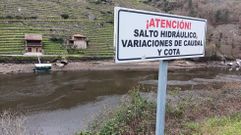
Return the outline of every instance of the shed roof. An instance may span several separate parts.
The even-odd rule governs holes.
[[[86,38],[87,37],[81,34],[74,34],[73,37],[82,37]]]
[[[42,40],[42,35],[40,34],[25,34],[25,40],[39,40],[37,41]]]

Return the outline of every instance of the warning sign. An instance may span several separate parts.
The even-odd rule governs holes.
[[[195,18],[166,14],[151,12],[129,9],[117,7],[116,6],[115,11],[114,42],[116,50],[116,62],[119,63],[123,62],[140,61],[160,60],[164,60],[186,58],[203,57],[205,52],[205,41],[206,36],[207,20],[198,18]]]

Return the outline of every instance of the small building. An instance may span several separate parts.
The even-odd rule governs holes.
[[[25,34],[25,51],[28,53],[41,53],[43,52],[43,48],[41,47],[43,47],[42,40],[42,35],[38,34]]]
[[[74,34],[76,35],[73,35],[69,41],[69,44],[72,48],[77,49],[86,49],[87,47],[87,37],[83,35],[79,34]]]

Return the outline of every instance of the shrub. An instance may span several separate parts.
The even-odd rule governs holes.
[[[97,4],[106,3],[111,3],[111,0],[89,0],[89,2]]]
[[[147,3],[151,2],[151,0],[140,0],[140,2]]]
[[[130,91],[129,94],[130,98],[127,98],[127,101],[123,103],[123,104],[117,111],[110,113],[112,116],[107,118],[108,120],[99,121],[95,122],[102,125],[95,125],[93,131],[89,132],[82,132],[78,135],[97,135],[95,134],[102,135],[114,135],[141,134],[151,134],[154,128],[154,123],[150,122],[153,121],[153,114],[154,110],[153,109],[155,105],[154,103],[148,102],[143,98],[142,98],[140,93],[139,91],[140,87],[137,87]]]
[[[67,50],[69,54],[77,54],[81,55],[85,54],[85,51],[83,49],[69,48]]]
[[[113,24],[114,24],[114,19],[112,18],[110,18],[106,20],[106,23]]]
[[[9,111],[5,111],[0,114],[0,134],[3,135],[25,135],[26,133],[26,127],[24,125],[25,120],[26,120],[24,116],[22,115],[17,115],[16,113],[12,113]]]
[[[63,44],[64,43],[64,39],[60,37],[51,37],[50,40],[51,41],[56,43]]]
[[[28,18],[30,19],[37,19],[39,17],[35,16],[31,16],[31,17]]]
[[[187,126],[192,132],[192,134],[201,134],[218,135],[237,135],[241,133],[241,127],[240,129],[241,123],[241,115],[239,114],[234,114],[234,115],[223,117],[218,117],[210,118],[200,123],[194,123],[194,122],[187,124]]]
[[[228,23],[229,17],[229,11],[227,10],[217,10],[215,13],[215,22],[218,24],[223,24]]]
[[[69,17],[69,15],[67,14],[61,14],[61,17],[64,19],[68,19]]]
[[[10,15],[9,15],[4,18],[8,19],[12,19],[14,18]]]
[[[23,19],[23,17],[21,16],[15,16],[16,19]]]
[[[101,2],[101,0],[89,0],[89,2],[97,4],[100,4]]]

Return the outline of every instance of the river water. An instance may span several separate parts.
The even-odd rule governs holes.
[[[24,74],[9,74],[0,76],[0,110],[10,109],[20,111],[26,113],[27,120],[26,124],[30,133],[38,132],[47,135],[66,135],[73,134],[80,130],[86,129],[89,123],[94,120],[98,114],[107,110],[110,108],[114,108],[121,103],[121,97],[127,93],[131,88],[139,84],[156,86],[157,81],[157,72],[151,71],[80,71],[76,72],[57,72],[42,74],[36,74],[32,73]],[[213,85],[217,87],[221,86],[222,82],[231,81],[241,81],[240,75],[240,71],[232,71],[217,69],[195,69],[191,70],[184,70],[170,71],[168,76],[169,80],[169,88],[179,86],[185,89],[201,88],[209,85]]]

